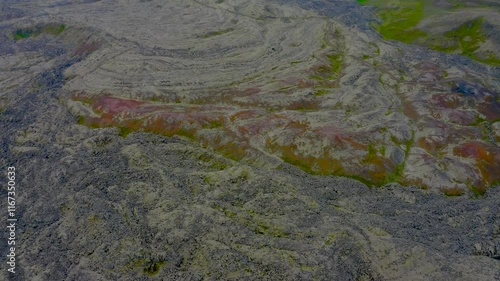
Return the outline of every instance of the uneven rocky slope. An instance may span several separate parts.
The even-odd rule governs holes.
[[[427,34],[413,38],[391,38],[392,22],[383,16],[388,7],[373,1],[293,1],[226,1],[46,1],[42,3],[0,3],[0,113],[2,149],[1,166],[16,165],[20,187],[19,272],[8,280],[493,280],[500,278],[499,250],[500,246],[499,200],[500,162],[500,72],[495,60],[498,54],[498,7],[486,1],[469,1],[462,7],[449,6],[454,1],[442,1],[439,7],[453,7],[448,22],[432,13],[405,28]],[[464,26],[485,36],[460,38]],[[439,31],[428,28],[439,22]],[[447,45],[435,38],[449,38]]]

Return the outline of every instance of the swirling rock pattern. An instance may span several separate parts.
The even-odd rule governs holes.
[[[76,78],[66,83],[65,88],[76,96],[89,98],[86,102],[106,116],[99,120],[82,118],[96,126],[114,126],[171,135],[170,127],[178,127],[203,144],[232,153],[227,146],[237,145],[236,158],[265,163],[265,154],[275,155],[312,173],[352,177],[374,186],[395,182],[446,191],[452,189],[480,194],[499,181],[498,150],[497,142],[489,128],[499,120],[498,81],[487,67],[473,63],[469,66],[446,55],[378,39],[369,30],[365,33],[354,26],[345,26],[345,9],[327,10],[328,17],[290,5],[241,1],[196,1],[188,4],[173,2],[163,4],[137,3],[113,11],[109,17],[88,19],[94,28],[107,31],[103,36],[108,44],[93,55],[86,64],[78,64],[66,70],[66,75]],[[122,99],[123,103],[143,101],[146,105],[116,109],[99,97],[104,95]],[[475,144],[494,158],[456,152],[470,140],[476,140]],[[130,13],[135,9],[145,10],[134,19],[145,24],[132,28],[133,21],[117,14]],[[199,121],[188,120],[193,111],[205,122],[219,122],[212,131]],[[83,21],[77,15],[72,21]]]

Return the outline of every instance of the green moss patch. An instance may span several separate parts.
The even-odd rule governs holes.
[[[401,41],[407,43],[412,43],[415,39],[426,36],[425,33],[415,28],[415,26],[424,18],[424,1],[392,1],[388,4],[387,1],[375,0],[364,0],[362,1],[358,0],[358,2],[365,5],[369,5],[377,7],[377,15],[383,22],[379,25],[375,27],[385,39]]]
[[[58,35],[62,32],[63,32],[66,27],[64,24],[46,24],[48,25],[34,27],[25,29],[19,29],[15,31],[13,35],[13,39],[17,41],[23,39],[25,39],[31,37],[36,37],[42,34]]]
[[[486,40],[487,36],[483,30],[483,25],[484,19],[480,17],[464,23],[455,29],[445,33],[443,38],[437,37],[430,39],[430,47],[436,50],[451,53],[458,53],[484,63],[494,65],[500,65],[500,60],[494,53],[490,52],[483,54],[477,54],[476,52]]]
[[[484,29],[484,19],[480,17],[464,23],[445,33],[431,36],[416,27],[424,19],[436,13],[449,12],[453,12],[435,6],[432,1],[418,0],[402,1],[362,0],[357,1],[363,5],[368,5],[376,7],[376,14],[383,22],[374,26],[384,39],[401,41],[410,44],[417,44],[425,46],[435,50],[450,53],[458,53],[480,62],[491,65],[500,66],[500,60],[494,52],[490,51],[481,52],[481,53],[476,52],[487,39],[488,37]]]
[[[148,275],[153,276],[159,273],[160,270],[162,265],[166,264],[165,263],[164,261],[155,261],[157,262],[149,261],[145,266],[143,270],[144,273]]]

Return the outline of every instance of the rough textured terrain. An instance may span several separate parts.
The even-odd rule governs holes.
[[[55,1],[31,2],[5,1],[0,4],[0,111],[1,167],[16,165],[19,184],[19,272],[6,280],[487,280],[500,279],[500,144],[499,6],[493,1],[467,1],[459,6],[452,0],[427,6],[427,1],[359,1],[239,1],[235,0],[143,1]],[[8,245],[2,240],[0,251],[6,253]]]

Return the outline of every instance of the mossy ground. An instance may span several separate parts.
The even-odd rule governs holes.
[[[154,260],[147,258],[138,258],[133,260],[126,264],[126,268],[131,269],[142,268],[143,273],[146,275],[153,276],[157,275],[160,271],[161,267],[167,263],[164,261],[158,260]]]
[[[496,66],[500,66],[500,58],[493,51],[488,51],[481,53],[476,52],[487,39],[487,35],[484,29],[484,19],[480,17],[466,22],[459,25],[455,28],[443,34],[431,35],[417,28],[417,25],[426,18],[439,13],[446,13],[462,7],[456,5],[449,11],[436,7],[432,1],[419,0],[403,1],[390,1],[390,2],[379,0],[357,0],[360,4],[372,6],[376,7],[376,14],[382,20],[381,24],[374,26],[384,39],[401,41],[410,44],[417,44],[425,46],[435,50],[450,53],[457,53],[483,63]]]
[[[17,41],[23,39],[25,39],[31,37],[36,37],[42,34],[58,35],[62,32],[63,32],[66,27],[64,24],[46,24],[48,25],[33,27],[32,28],[20,29],[16,30],[13,35],[13,39]]]

